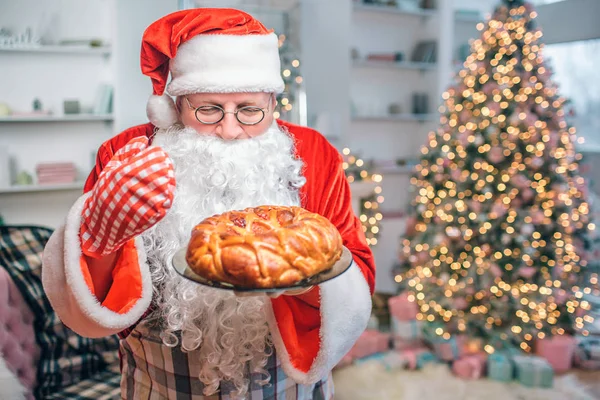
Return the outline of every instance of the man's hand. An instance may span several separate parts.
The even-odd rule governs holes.
[[[132,140],[116,153],[101,173],[90,196],[84,204],[80,234],[83,254],[93,258],[99,258],[116,252],[128,241],[151,227],[163,218],[172,205],[175,186],[175,180],[172,162],[164,151],[157,147],[148,147],[148,138],[139,137]]]

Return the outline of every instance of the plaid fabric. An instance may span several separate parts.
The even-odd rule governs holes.
[[[121,399],[120,392],[121,394],[120,384],[121,376],[118,365],[103,372],[97,374],[88,379],[78,383],[46,397],[45,400],[62,400],[66,399],[77,400],[116,400]]]
[[[220,390],[216,395],[206,396],[202,394],[205,386],[198,378],[203,360],[198,357],[196,352],[182,352],[180,346],[170,347],[164,345],[159,335],[160,329],[143,320],[121,344],[122,361],[123,367],[122,398],[127,400],[142,399],[213,400],[232,400],[235,388],[231,382],[221,382]],[[264,379],[264,375],[247,372],[250,384],[245,400],[330,400],[333,396],[333,384],[331,375],[312,385],[299,385],[287,377],[278,361],[274,349],[265,367],[271,378],[269,385],[260,385],[257,381]]]
[[[41,348],[37,379],[38,385],[35,392],[36,398],[43,398],[68,386],[79,383],[101,372],[106,371],[107,365],[118,365],[118,338],[114,336],[98,339],[90,339],[79,336],[64,325],[57,316],[44,293],[41,281],[42,254],[46,243],[52,232],[48,229],[40,227],[28,227],[0,226],[0,265],[6,269],[35,315],[34,324],[37,344]]]
[[[175,182],[172,163],[164,151],[157,147],[148,148],[148,139],[144,137],[135,138],[117,152],[101,173],[91,195],[86,201],[83,211],[82,236],[82,251],[88,255],[104,255],[113,253],[129,240],[157,223],[166,213],[172,204]]]

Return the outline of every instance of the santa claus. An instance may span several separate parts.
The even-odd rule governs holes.
[[[146,106],[150,123],[128,129],[101,145],[96,166],[86,182],[84,194],[72,207],[63,226],[55,231],[44,252],[43,284],[52,305],[64,323],[82,336],[97,337],[119,333],[121,338],[122,390],[123,399],[234,399],[328,399],[332,397],[331,370],[349,350],[369,322],[375,267],[360,224],[351,207],[351,196],[339,153],[316,131],[274,119],[275,94],[283,92],[277,36],[245,12],[228,9],[194,9],[172,13],[150,25],[142,37],[141,70],[152,79],[154,93]],[[295,205],[328,218],[337,228],[354,259],[350,268],[339,277],[304,291],[283,293],[276,297],[241,297],[232,292],[208,288],[180,277],[170,265],[173,254],[188,243],[193,226],[208,216],[259,205]]]

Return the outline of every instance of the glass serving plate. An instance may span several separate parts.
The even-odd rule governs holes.
[[[320,284],[335,278],[347,271],[352,263],[352,253],[344,246],[341,258],[328,270],[290,286],[270,288],[253,288],[236,286],[226,282],[216,281],[209,280],[197,274],[191,269],[187,263],[186,258],[187,246],[178,250],[172,258],[172,265],[178,274],[196,283],[214,288],[229,290],[237,292],[257,293],[263,293],[268,294],[291,290],[301,289]]]

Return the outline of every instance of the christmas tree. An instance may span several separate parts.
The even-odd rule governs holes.
[[[411,182],[415,192],[412,208],[415,214],[402,241],[400,256],[400,268],[395,278],[420,307],[419,318],[427,321],[433,333],[447,339],[456,333],[481,337],[489,353],[504,345],[512,344],[530,352],[534,341],[552,335],[571,333],[573,328],[583,328],[589,303],[582,298],[590,289],[581,281],[586,262],[583,257],[586,237],[594,227],[582,189],[585,183],[578,170],[579,155],[575,149],[575,130],[567,123],[562,106],[566,100],[559,96],[557,87],[551,80],[551,73],[542,56],[541,32],[534,25],[536,14],[531,5],[521,1],[504,0],[495,10],[490,20],[480,24],[481,37],[471,43],[471,52],[453,86],[444,93],[439,130],[431,133]]]

